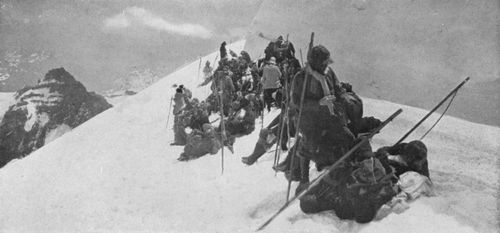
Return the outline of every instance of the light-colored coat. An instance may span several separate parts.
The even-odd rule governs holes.
[[[262,87],[263,89],[267,89],[278,88],[279,86],[280,81],[281,73],[279,69],[276,65],[272,64],[268,64],[270,65],[266,65],[262,68],[263,72],[262,79],[261,81],[263,86]]]

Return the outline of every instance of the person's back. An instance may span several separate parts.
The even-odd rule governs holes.
[[[267,89],[278,88],[279,86],[280,79],[281,75],[281,73],[279,69],[276,65],[271,63],[272,64],[265,65],[263,68],[263,74],[262,79],[263,89]]]

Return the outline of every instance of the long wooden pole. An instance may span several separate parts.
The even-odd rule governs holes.
[[[469,81],[470,77],[468,77],[463,81],[455,88],[441,101],[426,115],[412,128],[400,139],[395,143],[395,145],[399,144],[405,140],[415,129],[419,126],[433,113],[449,98],[456,92],[468,81]]]

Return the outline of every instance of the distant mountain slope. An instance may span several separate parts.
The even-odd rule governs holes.
[[[184,232],[252,232],[285,202],[286,181],[282,174],[276,175],[272,169],[273,155],[269,153],[251,167],[241,164],[240,157],[250,154],[258,137],[258,130],[248,136],[237,139],[232,156],[226,148],[225,171],[221,176],[221,154],[206,156],[188,163],[175,160],[182,151],[182,147],[168,145],[173,139],[172,127],[165,127],[169,102],[174,92],[172,85],[182,83],[192,90],[195,97],[206,98],[207,87],[197,88],[198,60],[164,78],[145,90],[124,100],[121,104],[93,118],[69,133],[33,153],[25,159],[12,162],[0,170],[0,231],[5,232]],[[428,145],[431,174],[438,196],[418,199],[405,213],[390,215],[381,221],[362,225],[349,221],[341,221],[331,212],[312,215],[302,214],[297,204],[293,205],[273,222],[265,232],[432,232],[497,232],[498,172],[498,158],[500,129],[445,116],[437,127],[423,140]],[[383,119],[400,107],[404,109],[404,113],[373,139],[374,148],[393,143],[428,111],[379,100],[364,98],[366,113]],[[408,139],[418,138],[439,116],[435,115]],[[244,47],[244,41],[231,46],[236,52]],[[264,115],[266,125],[278,111]],[[211,61],[216,57],[214,53],[202,59]]]
[[[22,88],[15,93],[14,100],[5,113],[0,123],[0,168],[13,159],[25,157],[33,151],[45,145],[65,133],[78,126],[89,119],[112,106],[103,97],[92,92],[88,92],[85,87],[63,68],[49,70],[45,76],[39,79],[36,85]]]
[[[350,82],[361,95],[368,97],[387,100],[421,108],[430,109],[452,89],[468,76],[472,79],[458,95],[453,106],[450,110],[451,115],[476,122],[500,126],[500,65],[498,26],[500,19],[500,6],[498,0],[458,1],[412,0],[389,1],[341,0],[332,2],[327,0],[306,1],[270,0],[263,2],[253,22],[252,35],[247,38],[246,48],[254,57],[262,53],[268,42],[256,36],[259,32],[270,37],[284,36],[288,34],[297,51],[296,56],[300,57],[298,49],[302,49],[304,60],[311,31],[316,33],[315,43],[325,45],[332,53],[334,69],[340,79]]]

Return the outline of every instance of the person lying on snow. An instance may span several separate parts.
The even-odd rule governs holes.
[[[334,210],[336,215],[341,219],[352,219],[360,223],[366,223],[372,221],[375,217],[379,208],[394,197],[397,194],[393,187],[392,172],[386,170],[380,161],[373,155],[369,142],[365,142],[361,148],[357,150],[353,156],[345,161],[331,172],[314,187],[313,187],[309,193],[300,199],[300,207],[303,212],[309,214],[316,213],[327,210]]]
[[[396,145],[379,148],[375,154],[375,155],[383,164],[385,168],[389,167],[394,171],[398,194],[389,202],[383,205],[377,214],[376,219],[380,219],[386,216],[392,212],[400,213],[409,208],[408,202],[409,202],[423,195],[427,196],[431,196],[435,195],[428,167],[427,153],[427,149],[425,145],[422,141],[416,140],[408,143],[401,143]]]
[[[354,155],[351,160],[344,163],[335,169],[305,196],[300,201],[301,210],[306,213],[315,213],[327,210],[334,210],[337,216],[342,219],[353,219],[360,223],[366,223],[376,219],[380,219],[392,212],[399,213],[409,208],[407,201],[415,199],[422,195],[434,195],[432,184],[428,178],[427,157],[427,149],[421,141],[413,141],[400,146],[384,147],[373,154],[367,141]],[[395,163],[393,158],[389,158],[387,150],[400,156]]]

